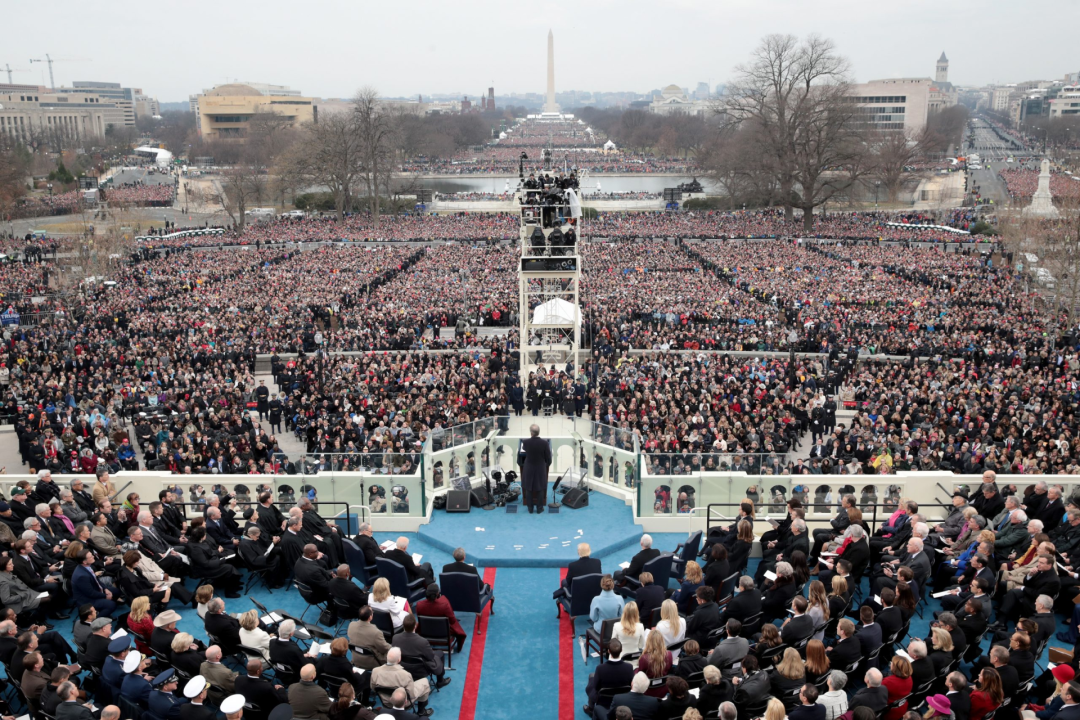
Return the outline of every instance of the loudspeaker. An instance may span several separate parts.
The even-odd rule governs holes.
[[[483,507],[488,505],[492,505],[494,501],[490,493],[483,487],[472,489],[471,494],[472,502],[478,507]]]
[[[471,492],[464,490],[450,490],[446,495],[447,499],[446,510],[450,513],[469,513],[471,509],[470,500]]]
[[[562,505],[570,509],[578,509],[588,505],[588,492],[580,488],[573,488],[566,493],[561,501]]]

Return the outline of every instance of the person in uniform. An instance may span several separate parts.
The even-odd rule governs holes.
[[[179,684],[174,669],[169,668],[155,676],[151,682],[152,690],[148,702],[149,711],[161,720],[179,720],[181,707],[187,700],[179,698],[174,694]]]

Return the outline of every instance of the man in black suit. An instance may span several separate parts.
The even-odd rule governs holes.
[[[259,505],[257,512],[258,518],[257,523],[265,534],[274,537],[280,537],[283,532],[286,518],[282,512],[273,502],[272,494],[267,490],[260,494],[258,499]]]
[[[1032,647],[1037,649],[1045,642],[1054,635],[1056,628],[1056,620],[1053,610],[1053,600],[1050,596],[1040,595],[1035,601],[1036,612],[1029,617],[1039,626],[1039,631],[1031,639]]]
[[[970,589],[978,579],[986,580],[988,587],[993,587],[996,581],[995,573],[988,567],[989,559],[981,553],[977,552],[969,558],[968,566],[958,581],[961,588],[969,586],[969,591],[961,591],[954,594],[945,596],[940,599],[943,609],[952,610],[961,607],[974,595],[974,591]]]
[[[172,515],[166,511],[164,503],[160,501],[151,502],[148,508],[152,516],[152,524],[158,536],[176,548],[182,549],[185,542],[183,524],[174,524],[171,519]]]
[[[247,672],[237,676],[234,682],[235,686],[235,692],[244,696],[247,702],[259,708],[257,713],[245,709],[245,717],[251,720],[265,720],[273,709],[279,705],[287,702],[287,691],[283,686],[274,684],[262,677],[263,665],[259,659],[249,659],[246,668]]]
[[[225,602],[220,598],[214,598],[208,603],[204,623],[205,629],[214,644],[219,644],[224,652],[229,653],[239,649],[240,643],[240,621],[225,612]]]
[[[651,536],[647,534],[643,534],[640,540],[640,545],[641,549],[632,559],[629,567],[625,570],[619,570],[614,573],[613,577],[617,584],[623,585],[626,584],[626,578],[632,578],[636,580],[644,568],[645,564],[657,557],[661,554],[660,551],[652,547],[652,540]]]
[[[868,707],[878,715],[888,704],[887,698],[888,692],[886,688],[882,686],[883,675],[877,668],[869,668],[863,678],[867,686],[856,692],[849,702],[849,710],[853,710],[858,707]]]
[[[719,609],[715,602],[715,591],[710,586],[701,586],[695,592],[697,605],[696,609],[687,621],[686,632],[686,639],[694,639],[702,650],[711,650],[715,642],[708,639],[708,635],[714,630],[722,626]]]
[[[423,720],[420,716],[412,711],[408,698],[408,694],[405,688],[398,688],[391,694],[390,703],[390,707],[383,706],[379,711],[391,716],[396,720]]]
[[[540,437],[539,425],[533,424],[530,428],[530,437],[522,441],[518,456],[518,463],[521,468],[521,485],[523,502],[531,513],[542,513],[544,508],[552,455],[550,443]]]
[[[912,659],[912,687],[913,691],[924,686],[936,678],[936,671],[932,662],[927,657],[927,647],[925,642],[914,637],[908,644],[906,651]]]
[[[352,580],[350,568],[348,564],[340,564],[329,583],[329,589],[330,597],[335,600],[342,599],[352,608],[356,610],[363,606],[368,604],[368,594]]]
[[[1060,581],[1054,567],[1054,560],[1050,555],[1040,554],[1036,562],[1036,570],[1028,575],[1023,586],[1009,591],[1005,595],[1000,610],[1000,616],[1015,622],[1022,614],[1029,615],[1035,612],[1035,602],[1039,595],[1055,596],[1060,588]]]
[[[553,599],[557,600],[565,595],[572,587],[573,579],[586,575],[602,573],[600,560],[591,558],[591,546],[587,543],[580,543],[577,548],[579,558],[568,564],[566,576],[560,583],[560,588],[553,593]],[[642,621],[646,622],[646,617],[642,614]]]
[[[385,556],[383,551],[373,537],[372,526],[368,523],[364,523],[360,525],[358,533],[353,539],[364,554],[365,561],[365,565],[370,566],[376,564],[376,558]]]
[[[305,537],[301,532],[302,528],[302,517],[288,517],[286,530],[282,535],[278,546],[282,554],[283,567],[289,568],[294,567],[296,563],[303,555],[304,547],[307,543]]]
[[[666,597],[665,589],[654,583],[654,579],[651,573],[643,572],[637,577],[642,586],[635,592],[625,591],[626,597],[633,597],[637,604],[642,622],[649,628],[653,610],[660,608]]]
[[[990,650],[989,657],[991,666],[997,671],[1000,678],[1004,697],[1011,698],[1016,694],[1020,681],[1017,668],[1010,664],[1010,651],[1002,646],[993,646]]]
[[[239,541],[238,537],[223,519],[221,510],[216,507],[209,507],[206,511],[206,520],[205,524],[208,536],[216,543],[226,549],[238,545]]]
[[[848,509],[856,507],[856,501],[854,495],[848,494],[842,499],[840,508],[836,517],[830,520],[830,528],[814,530],[813,535],[814,543],[808,560],[812,562],[818,558],[823,546],[828,542],[843,534],[850,524]]]
[[[301,649],[292,639],[296,629],[294,621],[286,619],[278,625],[278,637],[270,639],[269,646],[270,661],[276,665],[281,664],[290,669],[298,679],[300,670],[305,663],[309,662]]]
[[[1061,498],[1061,489],[1057,486],[1052,486],[1048,488],[1045,502],[1040,510],[1033,514],[1029,509],[1028,513],[1029,517],[1041,520],[1044,524],[1044,532],[1048,533],[1056,529],[1063,519],[1065,511],[1064,504]]]
[[[808,606],[807,598],[800,595],[794,598],[792,605],[794,614],[785,620],[781,629],[781,638],[784,643],[790,646],[810,637],[813,633],[815,625],[812,618],[805,614]]]
[[[190,569],[178,552],[172,548],[171,544],[159,535],[153,525],[151,512],[143,510],[139,512],[138,520],[139,524],[138,528],[139,532],[133,534],[129,529],[128,536],[131,541],[139,544],[140,550],[152,560],[166,573],[173,577],[185,577],[190,575]]]
[[[412,555],[408,552],[409,540],[405,537],[399,537],[396,542],[396,546],[385,553],[385,557],[402,565],[405,569],[409,582],[420,579],[424,580],[424,586],[434,583],[434,573],[429,561],[418,565],[414,561]]]
[[[180,720],[216,720],[218,710],[205,704],[209,690],[209,686],[205,678],[200,675],[194,677],[185,684],[183,692],[190,702],[186,703],[181,707]]]
[[[999,515],[1005,508],[1005,501],[1000,494],[995,482],[987,483],[984,482],[981,487],[981,493],[971,501],[971,505],[977,509],[980,515],[989,521]]]
[[[850,666],[862,657],[861,643],[855,636],[855,625],[850,619],[844,618],[839,621],[837,629],[838,637],[836,644],[827,648],[831,667],[842,670]]]
[[[445,676],[445,669],[442,653],[435,653],[428,640],[416,633],[417,622],[415,616],[407,613],[402,624],[402,631],[394,636],[392,640],[392,646],[400,649],[402,657],[402,665],[416,677],[417,673],[425,675],[433,675],[438,679],[434,688],[439,689],[451,683],[451,678]]]
[[[953,715],[956,720],[969,720],[971,707],[970,691],[966,677],[960,672],[954,671],[946,676],[945,682],[946,696],[950,701]]]
[[[874,613],[871,607],[865,605],[860,608],[859,613],[861,623],[855,636],[859,640],[862,656],[867,657],[881,646],[882,642],[882,630],[880,625],[876,623]]]
[[[90,709],[79,702],[78,691],[74,683],[67,681],[58,686],[57,693],[61,701],[56,710],[56,720],[93,720],[93,715]]]
[[[745,624],[747,620],[762,611],[762,598],[760,592],[756,589],[753,579],[748,574],[740,577],[731,600],[724,606],[721,616],[721,622],[725,623],[730,619],[735,619]]]
[[[474,575],[480,580],[480,575],[476,567],[465,562],[467,555],[465,550],[459,547],[455,549],[452,555],[454,561],[443,566],[441,573],[465,573]],[[480,582],[481,594],[486,594],[492,591],[489,584]],[[596,561],[597,572],[599,573],[599,560]]]
[[[903,625],[903,618],[899,608],[895,607],[896,596],[896,592],[890,588],[884,588],[880,595],[882,603],[882,610],[876,615],[876,621],[881,627],[883,639],[890,637],[902,629]]]
[[[595,707],[598,703],[599,693],[606,688],[615,688],[629,686],[635,673],[635,666],[620,659],[622,652],[622,644],[618,639],[612,638],[608,644],[608,656],[606,661],[596,668],[596,672],[590,675],[586,689],[586,694],[589,702],[582,708],[587,715],[592,716]],[[604,707],[611,707],[605,704],[600,703]]]
[[[1051,720],[1080,720],[1080,687],[1074,683],[1069,683],[1063,692],[1065,703]]]
[[[802,687],[798,696],[800,703],[788,711],[788,720],[825,720],[826,716],[826,708],[822,705],[815,704],[819,694],[817,687],[814,684],[808,683]]]
[[[630,709],[633,720],[653,720],[659,708],[660,700],[645,694],[649,687],[649,680],[645,674],[639,672],[634,675],[631,684],[631,692],[623,693],[614,696],[611,702],[610,711],[602,706],[597,706],[595,710],[595,720],[607,720],[615,717],[615,710],[621,706]]]

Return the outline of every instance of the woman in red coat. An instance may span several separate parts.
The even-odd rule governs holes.
[[[986,714],[1000,706],[1004,698],[1000,676],[996,670],[988,667],[983,669],[979,676],[978,689],[971,693],[971,708],[968,720],[983,720]]]
[[[883,679],[882,684],[888,691],[887,702],[891,704],[909,695],[912,689],[912,667],[909,661],[896,654],[892,660],[890,668],[891,674]],[[907,702],[903,702],[899,707],[891,709],[883,716],[883,720],[900,720],[907,711]]]
[[[455,652],[461,652],[466,638],[466,634],[456,617],[448,600],[440,594],[440,590],[437,584],[433,583],[427,586],[425,599],[417,602],[414,610],[418,618],[422,616],[443,617],[449,619],[450,631],[455,637],[457,642]]]

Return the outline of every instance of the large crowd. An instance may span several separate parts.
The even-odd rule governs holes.
[[[1038,187],[1039,171],[1019,168],[1004,168],[999,171],[999,175],[1006,185],[1010,197],[1022,199],[1032,197]],[[1050,178],[1050,192],[1053,197],[1074,201],[1080,198],[1080,182],[1075,176],[1052,172]]]

